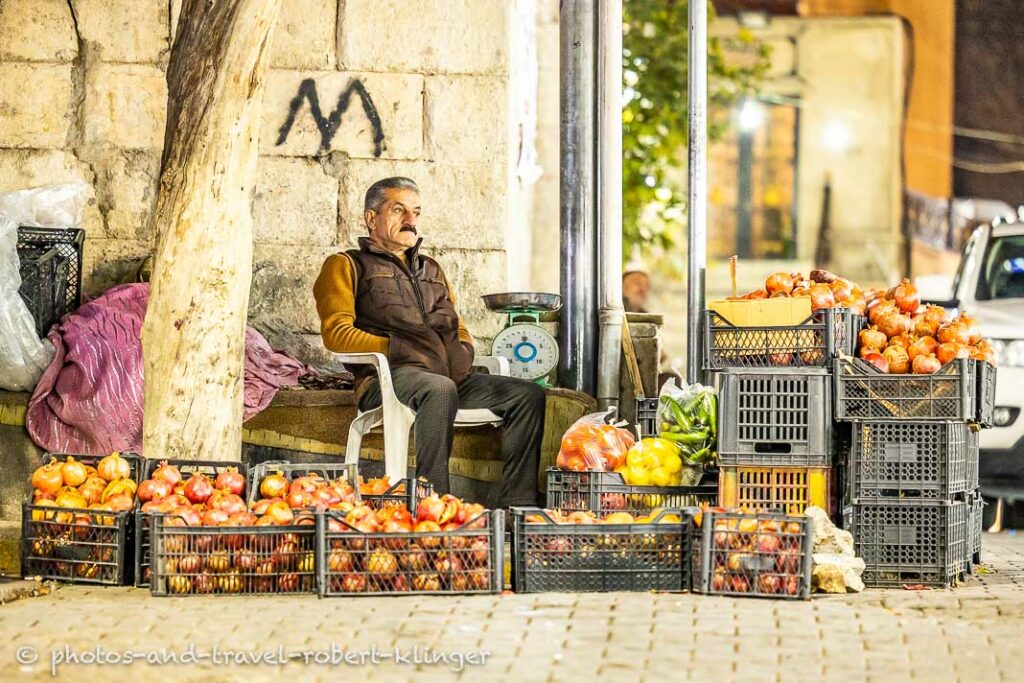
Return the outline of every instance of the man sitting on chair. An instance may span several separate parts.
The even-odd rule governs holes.
[[[325,347],[332,352],[378,352],[388,357],[396,397],[416,413],[414,432],[418,476],[427,477],[438,493],[449,493],[449,460],[457,409],[489,409],[503,419],[503,473],[498,499],[502,506],[537,504],[537,472],[544,425],[545,395],[540,385],[517,378],[471,373],[474,354],[472,339],[456,312],[453,292],[438,262],[420,253],[420,197],[416,184],[408,178],[394,177],[377,181],[366,191],[363,218],[369,234],[359,239],[359,248],[328,257],[313,288]],[[356,368],[356,395],[361,411],[381,406],[380,385],[371,367]]]

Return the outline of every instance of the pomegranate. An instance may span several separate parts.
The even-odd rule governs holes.
[[[260,485],[260,493],[265,498],[282,498],[287,494],[289,486],[287,479],[280,473],[275,473],[264,478]]]
[[[938,347],[939,346],[935,339],[929,336],[923,336],[911,344],[908,348],[908,353],[912,361],[919,355],[928,355],[935,354]]]
[[[890,338],[906,334],[909,330],[911,326],[910,318],[895,311],[882,314],[877,320],[876,323],[880,331]]]
[[[904,278],[901,283],[894,288],[892,297],[900,311],[906,314],[910,314],[915,313],[920,305],[920,297],[916,289],[911,283],[909,279]]]
[[[186,483],[183,490],[183,494],[191,503],[196,504],[205,503],[213,493],[214,489],[209,479],[204,475],[200,473],[194,473]]]
[[[970,316],[965,312],[962,312],[958,319],[967,330],[968,338],[968,344],[975,345],[982,341],[982,337],[980,329],[977,324],[976,319]]]
[[[236,468],[231,467],[219,472],[214,483],[215,488],[222,490],[226,490],[236,495],[240,496],[244,493],[245,487],[245,478]]]
[[[956,343],[968,345],[970,337],[970,332],[962,322],[958,321],[955,321],[942,325],[939,329],[937,338],[940,343]]]
[[[781,293],[788,296],[793,290],[794,286],[794,281],[791,275],[781,272],[777,272],[770,275],[766,280],[765,288],[768,294],[772,296]]]
[[[939,370],[942,365],[937,357],[931,354],[926,355],[922,354],[914,358],[912,365],[912,370],[914,374],[932,374]]]
[[[957,358],[970,358],[970,351],[968,347],[960,343],[951,342],[938,345],[937,353],[938,361],[943,365]]]
[[[910,372],[911,368],[911,362],[907,350],[900,346],[895,345],[891,345],[884,350],[883,355],[889,364],[889,372],[892,374],[905,374]]]
[[[114,452],[100,460],[96,467],[98,475],[109,482],[122,478],[126,479],[131,476],[131,470],[130,463],[119,455],[119,453]]]
[[[163,480],[153,479],[149,479],[142,482],[139,486],[136,493],[137,498],[143,502],[154,500],[158,501],[170,495],[172,488],[170,484]]]
[[[810,291],[811,305],[812,311],[814,311],[826,308],[831,308],[835,306],[835,297],[831,288],[825,284],[816,284],[811,287]]]
[[[886,335],[879,330],[877,326],[872,326],[859,332],[859,338],[860,346],[877,349],[881,349],[886,346],[888,339]]]
[[[161,461],[156,470],[152,473],[151,478],[157,480],[162,480],[168,483],[172,488],[182,481],[182,476],[177,466],[170,465],[165,461]]]

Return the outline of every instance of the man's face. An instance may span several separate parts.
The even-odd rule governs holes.
[[[418,238],[418,219],[421,211],[419,194],[413,190],[403,189],[387,189],[385,192],[386,198],[377,211],[367,210],[363,215],[371,240],[389,251],[395,253],[415,246]]]

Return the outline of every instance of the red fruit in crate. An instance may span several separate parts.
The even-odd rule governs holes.
[[[606,493],[601,495],[600,506],[603,511],[609,511],[624,510],[626,507],[626,499],[624,494],[618,493]]]
[[[229,467],[219,473],[216,478],[214,484],[215,488],[227,491],[239,496],[244,493],[246,481],[244,476],[238,472],[237,468]]]
[[[711,588],[714,591],[724,591],[726,588],[727,578],[724,572],[717,568],[712,575]]]
[[[799,591],[799,578],[796,576],[790,576],[785,578],[785,592],[790,595],[798,595]]]
[[[778,593],[781,587],[781,581],[779,576],[774,574],[761,574],[757,580],[757,588],[760,593],[764,594],[773,595]]]
[[[738,574],[730,576],[731,589],[736,592],[746,593],[750,591],[750,584],[747,578],[743,575]]]
[[[779,537],[773,534],[762,534],[758,536],[757,545],[757,552],[764,554],[773,554],[779,551],[781,545]]]
[[[209,479],[204,475],[200,473],[195,473],[185,484],[183,491],[184,496],[192,503],[195,504],[205,503],[209,497],[213,494],[214,490],[213,486]]]

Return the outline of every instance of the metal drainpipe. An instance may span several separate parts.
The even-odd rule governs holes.
[[[707,239],[707,86],[707,2],[691,0],[688,5],[689,24],[688,59],[688,110],[689,114],[688,137],[688,235],[687,322],[688,328],[687,361],[687,379],[691,384],[700,380],[701,372],[703,335],[702,330],[702,316],[704,305]]]
[[[596,252],[595,151],[595,3],[591,0],[562,0],[560,8],[560,94],[561,116],[560,218],[561,252],[560,288],[563,301],[559,329],[559,352],[558,382],[560,386],[594,395],[597,345],[597,299],[595,269]]]
[[[598,10],[597,64],[598,174],[598,281],[600,333],[598,355],[597,393],[598,407],[602,409],[619,404],[621,345],[625,313],[622,302],[622,0],[602,0]]]

